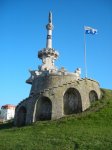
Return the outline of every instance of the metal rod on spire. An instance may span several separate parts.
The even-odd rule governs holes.
[[[50,10],[48,20],[49,21],[46,27],[47,31],[47,35],[46,48],[52,48],[52,32],[53,28],[52,19],[52,12]]]
[[[49,23],[52,23],[52,12],[50,10],[49,15]]]

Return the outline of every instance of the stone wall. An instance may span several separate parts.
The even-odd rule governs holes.
[[[39,77],[33,81],[33,82],[29,98],[28,98],[20,103],[17,107],[16,109],[15,120],[15,125],[19,124],[18,123],[18,117],[19,111],[22,106],[24,106],[26,110],[26,114],[25,121],[24,119],[25,124],[29,124],[38,120],[39,120],[39,117],[42,118],[41,116],[45,116],[45,114],[49,114],[49,116],[51,112],[51,120],[60,118],[65,115],[67,111],[69,115],[70,114],[73,112],[73,113],[77,113],[85,110],[89,107],[90,107],[90,93],[92,90],[94,94],[95,92],[99,100],[101,96],[101,94],[98,82],[94,81],[95,80],[85,79],[75,80],[73,75],[60,75],[62,76],[56,75],[52,75],[48,76],[45,76]],[[45,104],[40,103],[40,101],[48,101],[49,98],[49,104]],[[43,108],[46,106],[47,107],[44,113]],[[72,106],[73,104],[76,108],[74,108]],[[74,92],[72,93],[71,91],[73,90]],[[68,110],[64,110],[67,109],[68,104]],[[68,101],[67,103],[67,99],[69,99]],[[50,104],[51,101],[51,106],[49,105]],[[72,111],[69,110],[72,109]],[[40,115],[40,116],[38,115],[39,113]]]

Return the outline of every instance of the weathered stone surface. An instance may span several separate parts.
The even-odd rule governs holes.
[[[16,109],[15,117],[14,121],[15,125],[20,126],[20,125],[29,124],[36,121],[41,120],[57,119],[65,115],[70,115],[68,114],[77,113],[86,110],[90,105],[91,101],[93,101],[96,99],[100,99],[101,95],[101,93],[98,82],[88,79],[82,79],[77,81],[75,80],[73,75],[48,75],[50,76],[40,77],[36,78],[33,82],[31,90],[32,95],[29,95],[29,98],[26,99],[19,103]]]

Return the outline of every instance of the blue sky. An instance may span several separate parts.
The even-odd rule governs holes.
[[[98,35],[86,35],[87,55],[88,77],[96,80],[100,83],[101,87],[105,88],[112,89],[112,24],[112,0],[47,0],[0,0],[0,106],[7,104],[13,104],[15,105],[23,99],[28,97],[30,90],[31,86],[25,83],[26,79],[28,79],[30,75],[28,71],[30,69],[37,69],[41,62],[37,57],[37,52],[46,46],[46,30],[45,26],[48,21],[48,12],[51,10],[53,14],[53,22],[54,26],[53,37],[53,47],[60,52],[60,56],[56,63],[59,68],[63,66],[69,71],[74,71],[77,67],[81,67],[82,71],[82,77],[84,77],[84,31],[83,29],[84,25],[92,27],[98,29]]]

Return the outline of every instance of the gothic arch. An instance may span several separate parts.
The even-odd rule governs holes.
[[[93,90],[89,92],[89,97],[90,103],[94,102],[94,101],[98,100],[98,96],[96,92],[96,91]]]
[[[64,114],[67,115],[81,112],[82,111],[82,107],[81,96],[78,90],[74,88],[71,88],[67,89],[67,91],[65,93],[63,98],[64,102]]]
[[[27,111],[25,107],[23,106],[21,106],[18,111],[17,114],[17,126],[24,126],[26,122],[26,115]]]
[[[37,101],[36,108],[35,121],[42,120],[40,121],[45,120],[51,120],[52,112],[52,104],[51,100],[47,97],[43,97],[45,96],[42,97]]]

